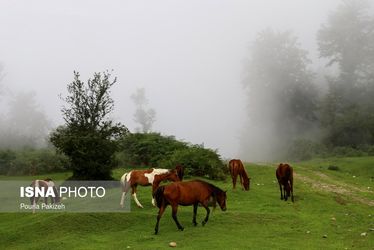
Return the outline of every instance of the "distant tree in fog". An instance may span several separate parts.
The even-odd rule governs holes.
[[[334,12],[331,13],[326,24],[322,25],[317,36],[320,54],[320,56],[329,60],[328,66],[334,65],[338,67],[339,71],[338,75],[334,77],[329,76],[329,90],[321,106],[322,112],[321,121],[326,131],[326,142],[334,146],[351,146],[356,147],[361,144],[374,144],[374,26],[374,18],[369,11],[370,6],[368,1],[357,1],[349,0],[341,3]]]
[[[145,89],[143,88],[139,88],[131,97],[136,107],[136,110],[134,114],[134,121],[140,125],[140,128],[136,128],[144,133],[150,132],[153,124],[155,121],[156,113],[154,109],[146,107],[148,106],[148,100],[145,95]]]
[[[120,138],[128,132],[127,128],[123,125],[119,123],[115,123],[108,117],[114,108],[114,104],[113,100],[110,96],[110,90],[116,81],[115,77],[112,81],[110,72],[97,73],[85,83],[80,80],[80,74],[74,71],[74,81],[67,85],[68,92],[68,96],[63,99],[67,105],[62,110],[63,117],[65,121],[65,126],[58,127],[56,131],[51,134],[51,141],[56,148],[65,154],[70,160],[73,173],[73,179],[94,179],[98,180],[111,179],[111,171],[115,166],[114,154],[117,150]]]
[[[4,148],[18,148],[26,146],[31,147],[41,147],[46,145],[46,139],[50,126],[50,122],[45,114],[37,103],[35,97],[35,93],[31,92],[19,92],[7,97],[10,99],[8,105],[6,112],[2,120],[2,125],[0,129],[1,138],[0,146]]]
[[[308,68],[310,61],[307,56],[307,51],[301,49],[296,37],[290,32],[276,32],[268,29],[259,33],[256,39],[250,49],[251,56],[245,69],[245,76],[243,85],[247,92],[248,102],[248,114],[249,122],[246,130],[246,134],[242,139],[245,143],[244,150],[251,155],[251,151],[259,151],[252,153],[263,159],[266,155],[269,157],[278,157],[284,153],[285,147],[292,139],[305,136],[314,127],[317,120],[316,114],[318,93],[312,81],[314,76]]]

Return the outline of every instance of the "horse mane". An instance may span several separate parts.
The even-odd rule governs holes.
[[[249,179],[249,178],[245,170],[244,166],[242,166],[242,168],[240,170],[240,176],[241,174],[243,178],[248,181]]]
[[[177,172],[178,178],[179,176],[180,181],[182,181],[184,176],[184,167],[180,165],[177,165],[175,168],[175,169]]]
[[[216,186],[208,182],[201,180],[197,179],[194,181],[197,181],[202,183],[208,186],[211,192],[212,192],[212,197],[213,195],[215,196],[219,193],[224,192],[223,190]]]

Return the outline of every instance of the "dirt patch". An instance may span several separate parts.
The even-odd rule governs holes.
[[[346,205],[347,203],[347,201],[343,199],[340,195],[338,195],[334,197],[336,202],[341,205]]]
[[[298,179],[306,184],[310,185],[313,189],[325,192],[328,192],[338,194],[336,197],[340,197],[338,196],[343,195],[349,196],[352,200],[371,206],[374,206],[374,201],[366,198],[360,197],[358,197],[357,192],[361,192],[363,191],[359,188],[353,187],[349,185],[344,183],[334,184],[324,182],[323,180],[328,181],[326,180],[333,181],[330,177],[322,173],[313,171],[315,172],[312,172],[317,175],[320,179],[321,180],[319,180],[302,175],[298,174],[294,172],[294,176],[297,180]],[[340,201],[335,200],[339,203],[344,201],[342,200],[338,200]]]

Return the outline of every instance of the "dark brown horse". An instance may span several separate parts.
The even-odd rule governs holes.
[[[172,170],[166,169],[154,169],[154,168],[146,170],[133,170],[128,173],[125,173],[121,178],[122,190],[122,194],[120,204],[121,207],[123,207],[126,194],[131,187],[133,197],[138,207],[143,208],[142,204],[138,200],[136,194],[136,189],[138,185],[145,186],[152,185],[152,194],[156,189],[162,181],[166,180],[173,181],[179,181],[182,179],[178,176],[183,176],[183,167],[180,166]],[[154,206],[154,199],[152,196],[152,203]]]
[[[241,160],[237,159],[233,159],[229,161],[229,169],[232,179],[233,185],[233,189],[237,188],[236,187],[236,183],[238,175],[239,175],[240,179],[240,182],[243,188],[247,191],[250,189],[250,179],[248,176]]]
[[[196,227],[196,217],[198,205],[201,204],[206,209],[207,213],[205,218],[202,222],[203,227],[208,222],[210,211],[208,204],[213,201],[214,207],[217,202],[224,212],[226,209],[226,193],[219,188],[211,184],[201,180],[193,180],[186,182],[175,182],[165,186],[161,186],[157,188],[154,194],[157,206],[159,210],[157,218],[157,222],[155,228],[155,234],[157,234],[159,229],[159,222],[167,206],[171,204],[172,210],[172,216],[179,230],[183,230],[184,229],[179,222],[177,218],[177,211],[178,205],[186,206],[193,205],[193,223]]]
[[[276,171],[276,176],[278,181],[281,194],[281,200],[283,200],[287,201],[288,197],[292,196],[291,197],[292,202],[294,202],[293,189],[293,168],[289,165],[280,163]],[[282,185],[283,187],[283,193],[282,190]]]
[[[52,204],[59,203],[60,201],[60,197],[54,182],[49,178],[42,180],[33,180],[30,186],[34,188],[43,188],[44,192],[44,203],[47,204],[48,202],[47,189],[52,189],[53,196],[50,196],[51,202]],[[35,195],[32,197],[30,197],[31,205],[33,205],[33,213],[35,213],[36,204],[38,203],[40,197]]]

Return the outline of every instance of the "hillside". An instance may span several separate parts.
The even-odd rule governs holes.
[[[168,249],[168,243],[173,240],[178,244],[177,248],[188,249],[374,249],[374,200],[373,185],[374,157],[361,157],[310,161],[292,164],[295,170],[295,182],[294,187],[295,203],[281,201],[278,186],[275,177],[275,165],[263,165],[245,164],[251,179],[251,189],[248,193],[239,189],[232,191],[231,180],[213,183],[222,188],[228,190],[227,211],[223,212],[218,208],[212,213],[209,222],[202,228],[201,223],[195,228],[192,224],[192,207],[179,207],[178,218],[185,228],[183,232],[178,231],[171,217],[171,211],[169,207],[161,220],[159,235],[153,235],[157,209],[152,207],[149,187],[138,187],[138,197],[145,209],[139,209],[132,203],[132,213],[61,213],[47,214],[5,213],[0,214],[0,243],[8,249]],[[198,221],[201,221],[205,213],[204,209],[198,208]],[[114,174],[117,180],[126,169],[117,169]],[[338,166],[339,171],[327,170],[331,165]],[[66,178],[69,174],[56,174],[55,178]],[[1,176],[2,180],[12,178]],[[366,232],[366,236],[360,235]]]

